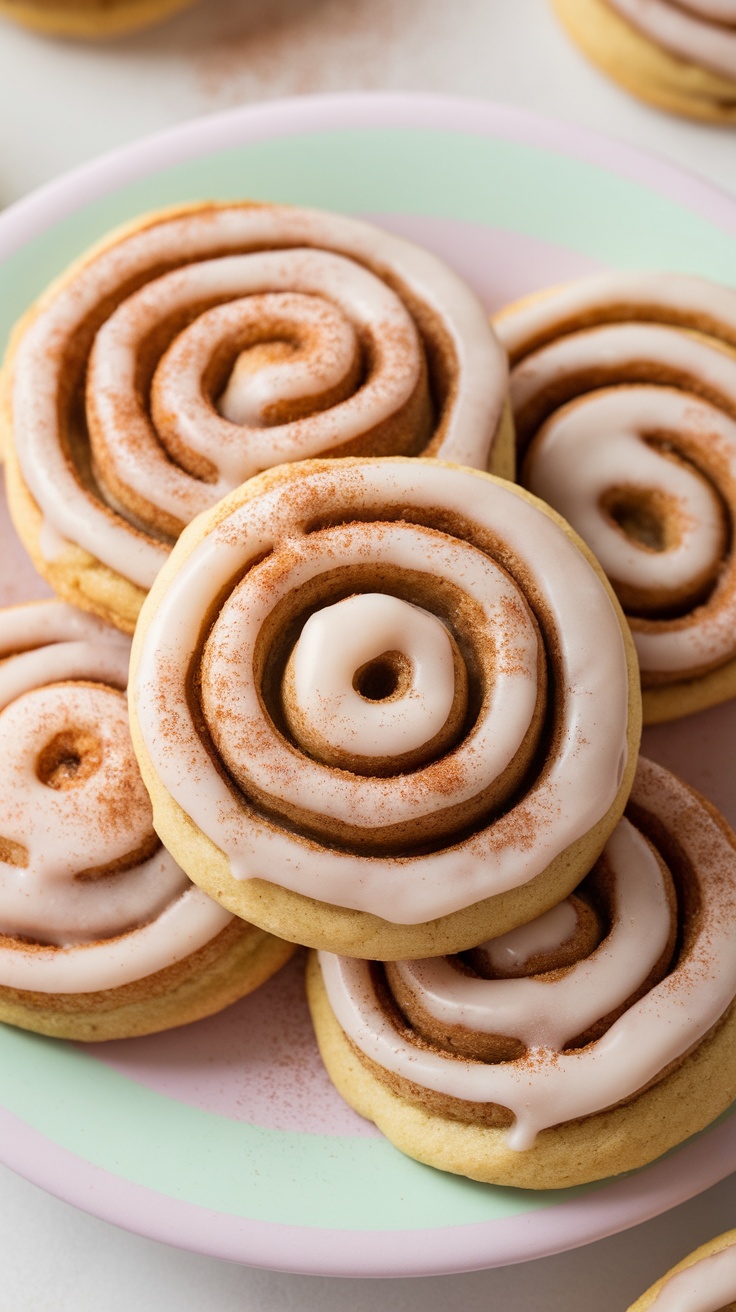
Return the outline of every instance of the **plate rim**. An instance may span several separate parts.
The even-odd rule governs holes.
[[[0,215],[0,259],[4,260],[81,207],[160,170],[221,150],[285,136],[307,136],[318,131],[335,130],[336,115],[340,130],[399,127],[451,131],[466,135],[499,137],[556,151],[638,182],[707,218],[712,223],[736,237],[736,201],[729,192],[658,155],[618,141],[615,137],[509,104],[437,93],[388,92],[374,91],[297,96],[275,99],[190,118],[182,123],[144,136],[99,155],[64,172],[9,205]]]
[[[701,1194],[732,1172],[736,1118],[732,1113],[641,1170],[601,1183],[590,1192],[549,1208],[474,1223],[406,1230],[368,1230],[302,1226],[226,1215],[131,1182],[77,1156],[0,1106],[0,1137],[5,1165],[39,1188],[93,1216],[146,1238],[192,1252],[253,1267],[302,1275],[365,1278],[397,1278],[457,1274],[526,1262],[568,1252],[635,1227]],[[710,1152],[704,1158],[701,1145],[707,1135]],[[638,1204],[634,1220],[630,1213],[632,1195]],[[595,1198],[604,1195],[605,1207],[595,1208]],[[33,1169],[43,1154],[44,1170]],[[126,1218],[121,1221],[121,1195]]]
[[[729,1175],[733,1167],[721,1147],[735,1147],[736,1123],[732,1117],[704,1132],[712,1149],[704,1161],[700,1135],[633,1176],[619,1178],[569,1202],[501,1219],[400,1231],[334,1230],[231,1217],[151,1191],[79,1158],[0,1107],[3,1159],[18,1174],[84,1211],[146,1237],[197,1252],[263,1268],[312,1275],[392,1277],[459,1273],[540,1258],[578,1247],[637,1225],[691,1198]],[[91,203],[167,167],[254,142],[340,130],[408,128],[505,139],[566,155],[645,185],[736,237],[736,198],[663,159],[596,132],[512,106],[453,96],[378,91],[295,97],[248,105],[193,119],[119,147],[66,172],[12,204],[0,216],[0,260],[8,259],[37,237]],[[33,1169],[48,1156],[64,1155],[74,1167],[49,1184],[49,1171]],[[229,1222],[226,1236],[208,1232],[204,1243],[202,1216]],[[115,1200],[122,1188],[135,1194],[137,1205],[120,1210]],[[348,1235],[361,1238],[360,1252],[345,1242]],[[596,1207],[595,1200],[604,1191],[607,1204]],[[181,1221],[190,1212],[191,1223]]]

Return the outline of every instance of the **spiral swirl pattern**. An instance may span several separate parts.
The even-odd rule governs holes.
[[[143,220],[73,268],[39,303],[22,332],[11,363],[13,424],[21,478],[42,513],[45,531],[39,554],[51,562],[72,542],[140,589],[148,589],[182,527],[248,477],[277,463],[321,455],[435,453],[485,469],[490,463],[504,403],[507,374],[503,354],[473,293],[439,260],[409,243],[356,221],[316,211],[243,204],[192,207],[182,213]]]
[[[231,918],[192,884],[159,842],[153,830],[150,802],[132,752],[125,696],[130,643],[98,622],[57,602],[11,608],[3,612],[0,652],[0,790],[4,815],[0,825],[0,984],[43,992],[89,992],[138,979],[184,958],[218,934]]]
[[[502,313],[497,326],[512,358],[512,399],[523,457],[522,482],[564,514],[599,557],[628,615],[638,653],[644,689],[676,684],[720,668],[736,657],[736,561],[732,548],[736,493],[736,335],[736,293],[685,276],[607,275],[547,294]]]
[[[182,542],[150,598],[135,646],[133,711],[142,764],[227,859],[235,881],[264,880],[332,905],[368,912],[399,925],[418,925],[531,881],[605,816],[617,797],[627,756],[628,675],[622,633],[614,607],[598,576],[561,527],[509,484],[433,461],[351,460],[286,468],[242,488]],[[166,845],[177,842],[160,810]]]
[[[736,994],[736,858],[732,835],[701,799],[662,768],[640,758],[629,810],[605,846],[601,859],[557,923],[535,922],[461,959],[448,958],[377,965],[320,953],[320,967],[332,1011],[356,1050],[405,1098],[432,1106],[453,1118],[503,1128],[508,1149],[529,1150],[540,1132],[631,1100],[689,1054],[724,1016]],[[561,953],[578,935],[572,961]],[[591,941],[585,918],[598,922]],[[513,978],[504,966],[510,956],[515,959]]]

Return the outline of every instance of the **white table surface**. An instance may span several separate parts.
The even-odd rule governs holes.
[[[210,0],[201,0],[198,7],[152,32],[98,48],[41,39],[4,23],[0,27],[0,203],[8,203],[68,168],[114,146],[196,115],[255,100],[315,92],[380,89],[446,92],[501,100],[602,131],[661,155],[736,193],[736,137],[732,132],[671,119],[630,100],[588,66],[559,31],[544,0]],[[466,1312],[497,1309],[507,1312],[622,1312],[655,1278],[698,1243],[736,1224],[736,1177],[695,1200],[632,1231],[567,1254],[520,1266],[453,1277],[375,1282],[289,1276],[239,1267],[178,1251],[115,1229],[52,1198],[0,1167],[0,1307],[19,1312],[200,1312],[247,1312],[251,1309],[333,1312],[350,1306],[358,1312],[436,1312],[461,1303]]]

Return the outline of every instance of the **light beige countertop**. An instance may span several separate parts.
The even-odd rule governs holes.
[[[736,193],[736,133],[666,117],[631,100],[587,65],[558,28],[544,0],[274,0],[203,0],[195,9],[146,34],[95,48],[40,38],[5,23],[0,26],[0,202],[7,204],[63,171],[119,144],[198,115],[263,99],[322,92],[397,90],[443,92],[503,101],[600,131],[657,154]],[[520,1266],[461,1276],[375,1282],[290,1276],[241,1268],[166,1247],[118,1230],[48,1196],[1,1167],[2,1263],[0,1306],[14,1312],[162,1312],[337,1311],[434,1312],[460,1306],[467,1312],[619,1312],[680,1257],[711,1236],[736,1224],[736,1181],[726,1181],[687,1204],[632,1231],[570,1253]]]

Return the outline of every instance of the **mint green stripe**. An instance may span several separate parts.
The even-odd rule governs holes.
[[[172,1198],[234,1216],[308,1227],[364,1230],[409,1229],[468,1224],[526,1213],[548,1207],[586,1191],[578,1189],[545,1194],[486,1186],[432,1170],[407,1159],[383,1139],[291,1133],[255,1127],[176,1102],[133,1082],[71,1045],[0,1026],[0,1102],[10,1112],[61,1147],[108,1172]]]
[[[706,220],[641,185],[576,160],[533,147],[456,133],[376,129],[287,137],[225,151],[171,167],[98,200],[31,242],[0,268],[0,343],[26,305],[67,262],[112,226],[151,208],[191,199],[248,197],[321,206],[343,211],[415,214],[489,225],[569,248],[610,266],[682,269],[736,284],[736,242]],[[245,1125],[177,1103],[134,1083],[74,1048],[9,1029],[0,1029],[0,1102],[22,1120],[67,1150],[125,1179],[190,1203],[239,1216],[326,1228],[397,1229],[468,1224],[545,1208],[584,1191],[544,1194],[495,1189],[431,1171],[403,1158],[383,1140],[290,1134]]]
[[[736,283],[736,242],[713,224],[644,186],[591,165],[548,150],[485,137],[437,131],[372,129],[286,137],[231,149],[180,164],[126,186],[93,203],[28,244],[0,269],[0,340],[26,305],[67,262],[112,226],[151,208],[193,199],[248,197],[314,205],[350,212],[408,213],[475,222],[508,229],[572,249],[609,265],[684,270]]]

